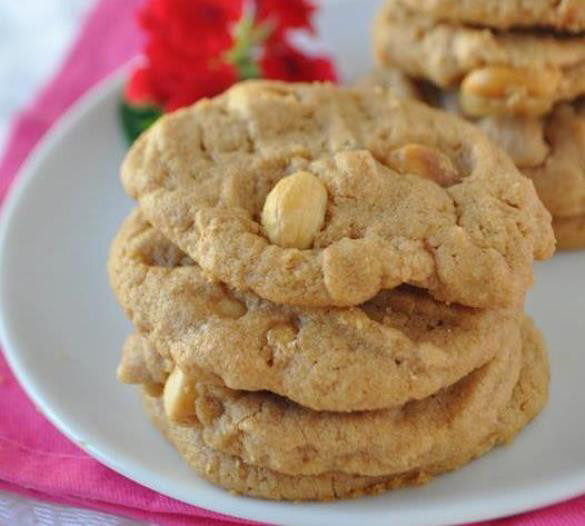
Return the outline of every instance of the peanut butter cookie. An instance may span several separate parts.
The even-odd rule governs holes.
[[[555,104],[562,101],[570,101],[585,93],[585,35],[559,37],[539,31],[501,32],[487,28],[464,26],[441,21],[406,7],[402,2],[392,0],[387,2],[377,18],[374,30],[374,44],[376,57],[380,64],[399,68],[413,77],[426,79],[443,88],[458,88],[462,108],[466,115],[476,117],[495,114],[543,115],[550,112]]]
[[[462,444],[474,450],[494,431],[499,416],[508,404],[519,377],[522,353],[519,327],[516,337],[489,362],[452,386],[444,389],[425,399],[392,409],[346,413],[313,411],[268,392],[253,393],[233,390],[188,377],[180,368],[173,369],[165,384],[162,397],[165,410],[170,420],[181,425],[197,427],[205,444],[212,448],[241,458],[244,462],[291,475],[317,475],[330,472],[340,472],[356,475],[377,476],[406,472],[419,467],[443,462],[456,455]]]
[[[407,472],[389,476],[367,477],[337,472],[309,475],[292,476],[244,462],[240,457],[220,452],[207,446],[201,437],[200,428],[180,426],[170,421],[163,407],[162,399],[145,396],[145,406],[154,422],[176,448],[190,466],[203,477],[215,484],[236,492],[269,499],[306,500],[327,500],[373,494],[410,485],[426,483],[433,475],[459,467],[475,457],[484,454],[494,446],[511,441],[540,411],[546,402],[548,394],[548,366],[545,348],[542,338],[530,322],[526,322],[523,329],[523,356],[521,373],[508,404],[500,413],[491,432],[487,434],[481,442],[473,446],[464,441],[459,444],[459,450],[451,457],[439,463],[417,467]]]
[[[536,27],[566,32],[580,32],[585,31],[585,1],[581,0],[393,0],[397,3],[402,3],[414,11],[423,13],[439,20],[457,24],[471,24],[481,26],[487,26],[502,30],[527,27]]]
[[[455,382],[489,361],[517,333],[517,313],[502,309],[477,310],[468,307],[440,304],[423,292],[404,288],[382,292],[360,307],[338,308],[289,307],[273,304],[250,293],[241,293],[207,277],[196,264],[150,225],[137,209],[126,220],[113,244],[109,265],[112,288],[133,323],[167,359],[176,362],[189,376],[200,377],[202,373],[215,376],[220,383],[232,389],[254,391],[269,390],[315,410],[352,411],[399,406],[411,400],[424,398]],[[142,360],[129,354],[122,372],[126,382],[136,383],[136,370]],[[151,353],[146,353],[150,370],[158,366]],[[151,383],[161,385],[160,376],[151,376]]]
[[[363,303],[382,291],[405,283],[426,289],[437,299],[477,307],[519,305],[532,279],[532,261],[549,257],[555,246],[549,217],[529,181],[520,175],[507,156],[492,146],[476,128],[458,119],[409,100],[395,98],[384,92],[342,88],[326,84],[290,84],[266,81],[251,81],[237,85],[220,96],[162,118],[134,144],[123,165],[122,178],[128,193],[138,201],[141,211],[151,223],[209,273],[235,290],[250,291],[275,303],[308,306],[349,306]]]

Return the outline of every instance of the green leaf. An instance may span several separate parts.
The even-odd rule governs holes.
[[[125,100],[121,100],[119,107],[119,114],[122,126],[129,143],[131,144],[137,139],[139,135],[151,126],[162,114],[161,109],[153,105],[135,106],[128,104]]]

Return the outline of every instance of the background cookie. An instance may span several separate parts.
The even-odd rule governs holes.
[[[519,304],[531,280],[532,259],[551,256],[554,242],[548,216],[530,184],[519,176],[514,166],[473,127],[456,118],[386,94],[316,84],[308,85],[258,81],[240,84],[219,97],[160,119],[132,148],[121,171],[125,187],[152,224],[215,277],[237,289],[250,290],[276,303],[313,306],[343,306],[361,304],[381,291],[406,283],[428,289],[439,300],[479,307]]]
[[[581,0],[441,0],[393,0],[397,3],[401,3],[413,10],[429,15],[436,19],[457,23],[491,27],[504,30],[521,27],[530,27],[551,28],[559,31],[574,32],[585,31],[585,3]]]
[[[543,140],[548,146],[549,150],[547,155],[540,165],[521,167],[521,170],[532,179],[543,202],[555,219],[568,218],[585,215],[585,100],[580,100],[572,104],[562,104],[556,107],[553,112],[542,121]]]
[[[245,463],[238,457],[219,452],[204,444],[197,429],[193,427],[181,427],[170,422],[166,416],[160,399],[145,396],[145,408],[155,423],[195,471],[208,480],[227,489],[254,496],[272,499],[305,500],[326,500],[378,493],[407,485],[420,484],[428,481],[432,475],[453,469],[486,452],[494,446],[512,440],[542,408],[546,402],[548,393],[548,366],[544,344],[541,336],[528,321],[524,326],[523,364],[519,380],[514,390],[510,403],[500,415],[496,429],[474,450],[469,451],[462,447],[456,456],[438,465],[420,467],[409,472],[388,477],[364,477],[335,473],[313,476],[289,476]]]
[[[109,265],[112,288],[132,322],[168,360],[172,358],[189,376],[200,377],[203,372],[218,377],[217,381],[233,389],[255,391],[266,390],[279,394],[315,410],[350,411],[399,406],[411,400],[424,398],[457,381],[492,358],[517,332],[517,313],[510,310],[480,310],[438,303],[422,291],[400,289],[380,293],[366,304],[349,308],[310,308],[278,306],[248,293],[238,293],[204,275],[196,264],[145,221],[137,209],[126,220],[113,244]],[[148,364],[128,353],[123,370],[130,382],[142,373],[135,372],[140,363],[153,369],[152,352],[145,352]],[[151,375],[151,382],[156,383],[156,375]]]
[[[585,248],[585,213],[584,215],[571,218],[564,218],[556,219],[553,223],[553,225],[557,239],[557,246],[562,250],[571,250]]]
[[[507,113],[541,115],[549,112],[557,102],[574,99],[585,92],[585,38],[581,35],[561,38],[542,32],[501,32],[442,22],[403,7],[400,2],[388,1],[378,15],[374,28],[374,49],[379,64],[398,68],[416,78],[424,78],[443,88],[459,88],[463,111],[470,116]]]

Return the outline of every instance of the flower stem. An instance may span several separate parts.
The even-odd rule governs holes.
[[[263,23],[256,26],[253,14],[249,13],[245,13],[234,28],[234,44],[232,48],[225,53],[224,57],[226,61],[234,66],[238,71],[240,80],[259,78],[260,72],[255,55],[259,46],[268,38],[273,29],[271,23]]]

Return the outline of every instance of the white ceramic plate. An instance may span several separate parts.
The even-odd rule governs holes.
[[[57,427],[97,459],[127,477],[160,492],[189,503],[228,514],[266,522],[305,525],[335,524],[339,526],[359,524],[426,525],[466,522],[510,514],[549,504],[585,492],[585,381],[584,323],[585,303],[585,253],[563,254],[536,268],[537,285],[531,293],[527,307],[545,333],[550,344],[553,380],[550,404],[538,420],[526,430],[512,446],[499,449],[456,473],[440,477],[425,488],[404,490],[375,497],[335,503],[287,504],[234,496],[197,478],[147,421],[134,389],[117,384],[114,373],[121,345],[130,329],[108,288],[105,265],[109,244],[120,222],[132,206],[118,183],[118,167],[126,148],[115,113],[123,78],[120,74],[99,86],[61,121],[32,156],[4,207],[0,235],[0,334],[8,360],[28,394]],[[338,1],[326,4],[320,22],[325,44],[336,53],[346,78],[369,68],[367,27],[378,1]]]

